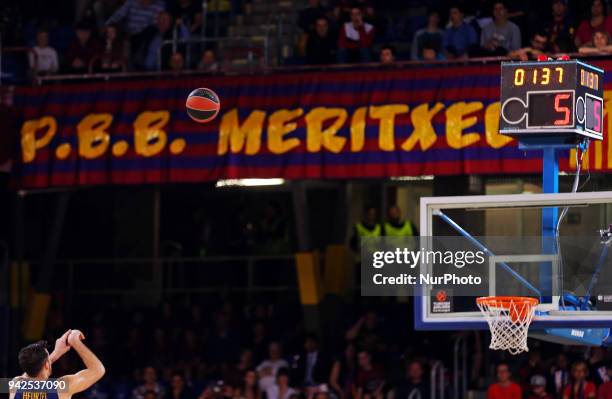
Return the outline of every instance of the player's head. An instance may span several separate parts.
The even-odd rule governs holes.
[[[51,364],[49,357],[49,353],[47,349],[47,343],[44,341],[38,341],[23,348],[19,351],[18,358],[19,364],[23,372],[27,374],[29,377],[42,378],[46,379],[50,376],[52,371]]]

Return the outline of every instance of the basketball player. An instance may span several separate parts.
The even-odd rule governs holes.
[[[86,390],[98,381],[105,374],[105,368],[101,362],[82,341],[86,338],[80,330],[69,330],[56,341],[54,350],[51,354],[47,351],[45,341],[40,341],[27,346],[21,349],[18,355],[19,364],[24,373],[12,381],[22,382],[30,380],[37,380],[44,381],[50,378],[52,370],[52,363],[57,360],[72,348],[77,352],[86,368],[75,374],[57,378],[65,383],[65,389],[51,390],[43,390],[36,392],[18,390],[11,390],[10,399],[27,399],[31,398],[50,399],[69,399],[75,394]]]

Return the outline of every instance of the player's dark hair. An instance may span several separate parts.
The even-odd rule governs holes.
[[[33,377],[38,376],[48,358],[47,345],[46,341],[38,341],[27,346],[21,349],[18,354],[18,361],[21,368],[28,376]]]
[[[382,44],[380,51],[382,52],[384,50],[390,50],[393,55],[395,55],[395,50],[394,46],[393,46],[389,44],[384,44],[383,46]]]
[[[498,363],[497,363],[495,367],[496,372],[497,370],[500,366],[506,366],[508,370],[509,371],[510,371],[510,367],[508,363],[503,361]]]

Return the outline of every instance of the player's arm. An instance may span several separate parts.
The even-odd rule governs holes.
[[[49,359],[52,364],[70,350],[70,346],[68,342],[68,338],[72,330],[67,330],[61,337],[56,340],[54,349],[49,355]]]
[[[101,361],[96,356],[82,341],[84,339],[84,335],[78,330],[73,330],[68,337],[68,342],[72,348],[74,348],[85,365],[85,369],[75,374],[65,376],[66,386],[70,395],[84,391],[100,380],[105,373],[105,369]]]

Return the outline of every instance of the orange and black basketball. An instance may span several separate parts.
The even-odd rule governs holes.
[[[214,119],[220,110],[220,100],[216,93],[207,88],[198,88],[190,93],[186,102],[187,113],[195,122],[205,123]]]

